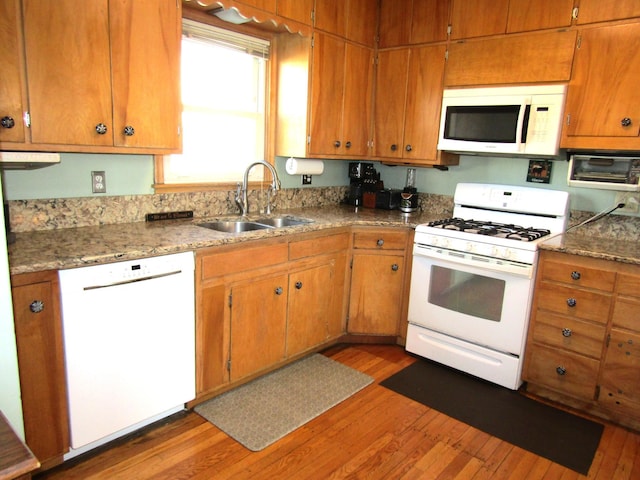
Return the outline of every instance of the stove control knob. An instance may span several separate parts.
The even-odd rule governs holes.
[[[494,257],[500,257],[501,251],[500,253],[500,249],[496,246],[493,246],[491,251],[491,255]]]
[[[467,242],[465,246],[465,250],[469,252],[473,252],[474,250],[474,244],[471,242]]]

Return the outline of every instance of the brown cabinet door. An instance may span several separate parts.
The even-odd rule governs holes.
[[[571,25],[574,0],[510,0],[507,24],[507,33],[509,33],[566,27]]]
[[[570,79],[576,35],[576,31],[550,31],[552,32],[532,33],[527,35],[507,36],[483,39],[471,42],[457,42],[450,45],[445,78],[445,86],[462,86],[518,83],[565,82]]]
[[[348,40],[372,47],[375,45],[378,21],[378,9],[377,0],[347,0],[348,7],[346,19],[346,31],[345,35]],[[318,4],[319,0],[316,3],[316,9]]]
[[[328,320],[336,314],[339,298],[335,298],[332,287],[335,271],[335,261],[326,264],[291,273],[289,279],[289,307],[287,329],[286,354],[289,358],[327,340],[329,334],[328,329]]]
[[[581,139],[571,139],[571,137],[610,137],[610,141],[606,144],[604,139],[594,145],[603,148],[616,145],[615,138],[631,137],[623,144],[618,144],[619,148],[640,147],[638,136],[640,132],[640,90],[637,85],[640,74],[640,23],[586,29],[581,32],[580,46],[576,51],[572,78],[569,84],[565,112],[568,117],[563,133],[567,138],[561,146],[580,146]],[[591,138],[586,141],[594,142],[598,139]]]
[[[315,28],[327,32],[332,33],[344,38],[346,35],[346,19],[348,4],[350,0],[316,0],[315,9]]]
[[[611,331],[605,356],[600,396],[598,400],[604,406],[614,411],[620,412],[636,419],[640,419],[640,334],[614,328]]]
[[[442,86],[445,63],[445,45],[412,48],[411,53],[408,80],[404,136],[403,155],[405,159],[430,160],[436,161],[437,146],[442,98]]]
[[[111,57],[113,73],[114,131],[114,144],[118,146],[178,149],[180,145],[179,128],[182,108],[179,93],[181,25],[181,12],[180,3],[173,0],[109,0],[109,18],[111,30]]]
[[[413,2],[411,30],[410,42],[414,44],[444,41],[447,39],[447,32],[449,21],[450,0],[423,0]]]
[[[353,257],[352,275],[348,327],[348,333],[362,333],[378,335],[398,335],[398,331],[402,309],[402,297],[404,281],[404,255],[366,254],[357,253]]]
[[[577,21],[578,24],[585,24],[603,21],[622,19],[636,17],[640,17],[640,3],[636,0],[579,0],[579,11]]]
[[[25,142],[25,126],[23,120],[23,113],[26,109],[23,104],[22,91],[23,75],[22,60],[19,53],[22,49],[21,37],[20,6],[19,0],[6,0],[0,3],[0,65],[2,65],[2,73],[0,77],[0,142]]]
[[[245,4],[265,11],[271,13],[276,13],[276,0],[240,0],[239,3]]]
[[[312,20],[314,5],[314,0],[277,0],[277,15],[308,25],[312,25]]]
[[[371,126],[373,75],[374,70],[373,61],[373,51],[367,47],[347,43],[345,51],[346,58],[343,109],[343,128],[342,137],[343,141],[342,152],[347,155],[367,156],[370,152]]]
[[[470,2],[467,0],[453,0],[451,18],[451,39],[459,39],[500,34],[505,33],[509,8],[509,0],[477,0]]]
[[[342,115],[345,69],[345,41],[320,33],[314,34],[313,58],[311,92],[310,131],[311,140],[308,151],[312,154],[332,155],[337,154],[342,150],[344,141],[342,137]]]
[[[413,0],[380,0],[379,38],[379,47],[382,48],[405,45],[409,44],[411,32],[412,15],[411,15]]]
[[[35,0],[23,0],[26,65],[28,74],[29,109],[31,116],[31,136],[34,143],[113,146],[111,70],[109,44],[109,0],[97,0],[84,3],[80,9],[76,0],[61,0],[53,2],[43,2]],[[96,130],[97,125],[104,125],[107,133],[99,134]]]
[[[231,361],[230,380],[234,381],[260,371],[284,359],[285,353],[286,322],[287,316],[288,278],[286,274],[282,274],[255,281],[249,280],[232,287],[231,328],[230,357]]]
[[[403,146],[405,109],[407,86],[407,79],[409,64],[409,49],[382,51],[378,52],[378,62],[376,74],[376,87],[374,101],[374,157],[402,158]]]
[[[43,274],[31,274],[27,277],[20,276],[12,278],[13,287],[12,291],[17,350],[20,374],[21,391],[26,443],[43,465],[49,461],[57,463],[62,455],[69,450],[69,438],[66,382],[57,275],[54,271]]]

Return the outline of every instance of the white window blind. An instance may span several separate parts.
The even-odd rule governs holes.
[[[265,158],[265,130],[266,68],[269,51],[269,41],[189,20],[183,18],[182,62],[181,66],[183,143],[183,153],[179,155],[169,155],[164,157],[164,183],[169,184],[194,183],[234,183],[242,179],[243,172],[249,164]],[[252,169],[252,180],[262,180],[263,169]]]

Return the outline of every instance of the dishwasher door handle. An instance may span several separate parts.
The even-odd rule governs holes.
[[[141,282],[171,276],[181,274],[183,270],[173,271],[154,275],[121,281],[105,284],[88,286],[83,288],[84,291],[106,288],[124,285]]]

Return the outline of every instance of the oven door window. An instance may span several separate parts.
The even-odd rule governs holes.
[[[428,295],[429,303],[460,313],[500,323],[506,283],[504,280],[462,271],[440,266],[431,265],[431,280]]]

